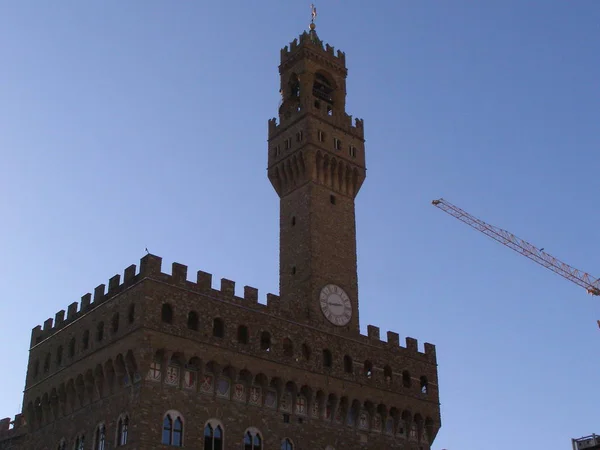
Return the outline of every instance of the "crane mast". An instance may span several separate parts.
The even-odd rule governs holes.
[[[457,219],[526,257],[569,280],[574,283],[586,289],[589,295],[600,296],[600,279],[595,279],[588,274],[572,267],[524,240],[519,238],[507,231],[489,224],[475,217],[447,201],[443,199],[432,200],[433,205]],[[600,320],[598,324],[600,327]]]

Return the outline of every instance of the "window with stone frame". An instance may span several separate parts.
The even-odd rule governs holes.
[[[331,368],[332,366],[332,354],[330,350],[326,349],[324,349],[323,352],[323,367],[327,368]]]
[[[391,367],[388,365],[387,364],[384,368],[384,379],[387,385],[391,384],[393,375]]]
[[[85,437],[83,434],[78,436],[77,437],[75,440],[74,450],[84,450],[85,444]]]
[[[128,440],[128,435],[129,419],[127,415],[119,417],[117,428],[117,435],[116,446],[123,446],[127,444]]]
[[[131,324],[134,322],[135,318],[135,304],[133,303],[129,305],[128,312],[128,323]]]
[[[411,386],[411,376],[409,372],[407,371],[403,371],[402,374],[402,379],[403,387],[408,388],[412,387]]]
[[[117,312],[115,312],[112,317],[111,323],[112,333],[114,334],[118,332],[119,326],[119,318],[120,320],[119,313]]]
[[[294,350],[292,341],[288,338],[284,338],[283,343],[283,352],[284,356],[291,357],[294,355]]]
[[[244,325],[239,325],[238,328],[237,333],[237,337],[238,343],[244,344],[248,344],[249,340],[249,336],[248,327]]]
[[[99,322],[101,323],[98,323],[96,331],[96,341],[100,342],[101,341],[103,340],[104,334],[104,322]]]
[[[261,350],[268,352],[270,352],[271,348],[271,336],[269,332],[265,331],[264,330],[261,334],[260,345]]]
[[[163,323],[166,323],[171,324],[173,319],[173,309],[171,305],[167,303],[164,303],[161,308],[161,319]]]
[[[51,359],[51,355],[49,352],[46,356],[44,363],[44,373],[45,373],[49,372],[50,368]]]
[[[282,442],[281,446],[281,450],[294,450],[294,446],[292,441],[288,438],[285,438]]]
[[[422,376],[420,377],[420,381],[421,393],[424,394],[428,394],[428,380],[426,376]]]
[[[213,335],[214,337],[223,338],[225,333],[225,328],[224,321],[220,318],[215,318],[213,321]]]
[[[188,314],[187,325],[188,329],[195,331],[198,331],[199,327],[199,318],[198,314],[194,311],[190,311]]]
[[[245,432],[244,437],[244,450],[263,450],[263,441],[259,431],[254,428],[250,428]]]
[[[162,444],[177,447],[183,447],[183,420],[180,414],[175,411],[169,411],[164,417],[163,421]]]
[[[205,426],[204,431],[204,450],[224,450],[224,432],[223,427],[221,423],[215,420],[209,420]]]
[[[349,355],[345,355],[344,358],[344,372],[347,373],[353,373],[353,363],[352,359]]]
[[[106,450],[106,428],[104,424],[100,424],[96,429],[95,437],[94,442],[94,450]]]
[[[74,357],[76,349],[76,340],[74,337],[70,339],[68,351],[69,355],[70,358]]]
[[[82,344],[83,350],[87,350],[89,346],[89,330],[85,330],[83,334],[82,340]]]
[[[371,379],[373,376],[373,364],[368,360],[367,359],[364,363],[364,374],[366,378]]]
[[[57,366],[62,366],[63,348],[61,344],[57,349],[56,356],[56,362]]]

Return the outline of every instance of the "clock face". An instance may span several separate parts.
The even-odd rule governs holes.
[[[352,306],[349,297],[343,289],[333,284],[328,284],[322,288],[319,296],[321,309],[326,318],[333,324],[339,326],[343,326],[349,323],[352,315]]]

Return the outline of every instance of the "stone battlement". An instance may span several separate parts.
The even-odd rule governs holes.
[[[109,279],[107,291],[106,285],[102,284],[95,288],[94,294],[88,293],[81,297],[81,303],[74,302],[69,305],[65,316],[65,309],[57,312],[54,319],[49,318],[44,322],[43,327],[39,325],[32,329],[31,346],[33,347],[92,310],[146,278],[150,278],[208,296],[221,301],[225,301],[276,316],[281,316],[283,311],[280,296],[270,293],[266,295],[266,304],[258,303],[259,297],[258,289],[250,286],[244,286],[244,296],[240,297],[235,295],[235,281],[221,278],[219,290],[212,287],[212,274],[201,271],[197,271],[196,281],[187,281],[188,267],[178,263],[173,263],[170,274],[162,272],[162,258],[154,255],[149,254],[140,259],[139,272],[136,273],[137,265],[131,265],[125,269],[122,283],[118,274]],[[424,352],[420,352],[418,348],[418,340],[407,336],[405,346],[401,346],[398,333],[387,331],[387,341],[381,340],[379,327],[368,325],[368,333],[359,337],[362,343],[379,347],[396,348],[412,353],[416,356],[425,355],[429,361],[435,361],[435,345],[424,343]]]
[[[24,416],[21,414],[17,414],[12,421],[10,417],[8,418],[0,419],[0,440],[2,440],[13,437],[17,435],[22,434],[26,431],[26,424]]]
[[[356,118],[355,117],[353,125],[353,116],[344,113],[343,116],[338,115],[335,119],[335,125],[346,132],[364,139],[364,120]],[[270,139],[278,133],[283,123],[278,123],[277,117],[268,120],[268,135]],[[302,110],[295,112],[289,120],[285,120],[284,128],[287,127],[287,123],[294,119],[294,116],[303,114]],[[333,119],[328,118],[328,122]]]
[[[318,50],[328,55],[343,68],[345,68],[345,61],[346,63],[345,53],[339,50],[335,51],[334,47],[323,43],[317,36],[316,32],[310,32],[304,31],[300,36],[292,41],[289,45],[281,49],[281,63],[283,64],[293,57],[293,56],[299,48],[306,47],[316,50]]]

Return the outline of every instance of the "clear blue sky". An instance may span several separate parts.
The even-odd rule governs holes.
[[[600,358],[599,301],[580,288],[494,242],[434,208],[430,200],[442,196],[487,221],[511,231],[573,265],[600,277],[598,192],[600,188],[600,1],[594,0],[318,1],[320,38],[346,52],[348,67],[348,112],[365,120],[368,177],[357,200],[357,216],[361,323],[399,332],[437,345],[443,426],[433,448],[450,450],[569,449],[570,438],[600,431],[598,420]],[[162,257],[167,271],[173,261],[189,265],[191,274],[199,269],[259,288],[262,296],[278,290],[278,198],[266,178],[267,120],[277,114],[279,50],[307,27],[310,1],[42,1],[18,0],[0,5],[0,254],[0,342],[4,342],[0,416],[19,413],[31,329],[132,263],[137,263],[145,248]]]

